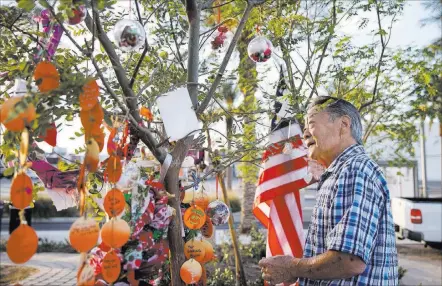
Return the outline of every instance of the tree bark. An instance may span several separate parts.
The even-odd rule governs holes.
[[[168,234],[170,251],[171,275],[171,285],[176,286],[184,286],[185,284],[180,277],[180,268],[185,261],[184,250],[184,241],[182,235],[182,228],[183,224],[181,214],[180,190],[178,185],[179,177],[179,171],[184,158],[190,147],[192,140],[191,138],[179,140],[172,153],[173,160],[169,169],[165,177],[165,186],[167,191],[175,196],[175,198],[170,198],[168,204],[176,210],[176,214],[173,218],[169,227]]]
[[[227,117],[226,120],[226,130],[228,142],[227,150],[230,155],[231,147],[231,142],[233,131],[233,118],[229,117]],[[229,166],[226,171],[226,180],[227,190],[231,191],[232,190],[233,172],[233,167],[231,166]]]

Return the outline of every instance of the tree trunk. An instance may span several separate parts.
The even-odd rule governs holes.
[[[240,90],[244,95],[244,102],[241,110],[248,113],[248,115],[244,116],[244,146],[248,149],[253,149],[256,141],[255,118],[252,112],[256,110],[256,101],[255,94],[257,87],[257,79],[256,64],[249,58],[247,49],[252,33],[250,30],[245,30],[242,35],[238,44],[238,49],[240,54],[239,85]],[[254,220],[252,213],[253,202],[255,190],[255,186],[258,170],[255,165],[248,163],[243,163],[241,167],[243,190],[243,197],[241,205],[241,216],[240,233],[246,233],[249,231]],[[245,161],[255,160],[258,154],[251,150],[243,159]]]
[[[240,232],[243,233],[248,233],[250,230],[254,221],[255,221],[255,218],[252,211],[253,209],[253,204],[255,193],[256,188],[256,184],[251,182],[246,182],[244,183],[243,184],[243,196],[241,206],[241,219]]]
[[[231,139],[233,131],[233,117],[232,119],[229,115],[226,119],[226,131],[228,142],[227,150],[228,148],[228,154],[230,154],[231,150]],[[229,166],[226,171],[226,186],[228,191],[231,191],[232,189],[233,173],[233,167],[231,166]]]
[[[178,183],[179,179],[179,170],[186,154],[189,149],[193,139],[186,138],[188,139],[178,141],[172,153],[173,160],[169,169],[165,177],[165,187],[168,192],[175,195],[175,198],[170,198],[168,204],[176,210],[176,214],[173,218],[169,227],[168,233],[170,252],[171,274],[171,285],[176,286],[184,286],[185,284],[180,277],[180,271],[181,265],[185,262],[184,249],[184,241],[182,235],[182,228],[183,224],[181,214],[180,192]]]

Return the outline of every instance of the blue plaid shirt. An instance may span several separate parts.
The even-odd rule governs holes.
[[[310,226],[308,231],[304,253],[305,258],[313,257],[324,253],[329,250],[335,250],[355,255],[361,258],[366,264],[366,269],[362,274],[348,279],[336,280],[318,280],[300,279],[300,285],[398,285],[398,267],[394,225],[392,217],[390,199],[386,181],[378,165],[368,157],[361,145],[356,144],[349,147],[337,157],[321,177],[318,184],[316,205],[314,209]]]

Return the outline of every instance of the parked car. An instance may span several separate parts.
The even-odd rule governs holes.
[[[392,204],[393,218],[395,225],[395,229],[398,239],[408,239],[424,243],[426,245],[437,248],[442,248],[442,198],[402,198],[392,198]]]

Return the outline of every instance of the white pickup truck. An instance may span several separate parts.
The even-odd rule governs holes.
[[[421,242],[431,247],[440,248],[442,247],[442,198],[392,198],[392,209],[396,232],[398,239],[408,239]]]

